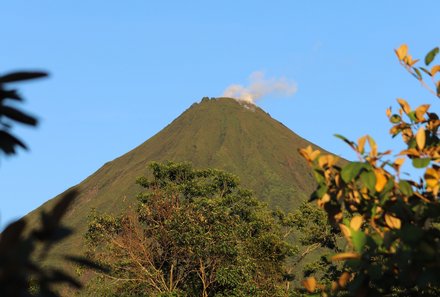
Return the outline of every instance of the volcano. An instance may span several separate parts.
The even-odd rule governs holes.
[[[142,190],[135,183],[136,178],[148,174],[148,164],[153,161],[191,162],[195,168],[215,168],[225,170],[238,176],[242,185],[254,191],[257,197],[268,204],[272,208],[280,208],[286,211],[292,210],[309,197],[316,184],[311,172],[306,163],[298,153],[298,149],[308,146],[317,147],[294,133],[257,106],[228,98],[209,99],[205,98],[199,103],[195,103],[161,131],[139,146],[118,158],[103,165],[100,169],[76,186],[79,196],[64,218],[64,223],[76,231],[73,235],[58,245],[56,249],[70,252],[81,251],[82,235],[86,231],[88,218],[92,209],[102,212],[120,212],[136,201],[136,193]],[[31,225],[36,224],[42,209],[50,208],[59,197],[58,195],[27,215]]]

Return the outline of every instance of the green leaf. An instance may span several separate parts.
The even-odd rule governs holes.
[[[311,199],[312,200],[318,199],[322,198],[325,193],[327,193],[328,189],[328,187],[324,184],[326,183],[323,183],[319,185],[317,190],[312,194]]]
[[[413,70],[414,70],[416,74],[415,77],[420,80],[421,78],[422,80],[422,75],[420,71],[421,70],[416,69],[418,68],[413,68]]]
[[[421,70],[430,76],[431,76],[430,70],[429,72],[427,69],[426,69],[422,67],[419,67],[420,71]]]
[[[343,168],[341,171],[341,176],[345,183],[346,182],[347,183],[352,181],[359,173],[361,169],[365,167],[364,163],[358,162],[352,162],[343,167]]]
[[[431,160],[430,158],[414,158],[413,160],[412,158],[412,163],[415,168],[424,168],[428,166]]]
[[[408,146],[409,150],[411,148],[416,148],[417,144],[415,138],[410,138],[412,139],[408,142]]]
[[[392,189],[393,189],[394,185],[394,179],[388,179],[388,180],[386,184],[382,190],[381,195],[383,197],[385,197],[385,194],[388,192]]]
[[[367,238],[363,231],[360,230],[356,231],[352,230],[352,232],[351,233],[353,246],[357,252],[362,252],[363,248],[365,245],[367,241]]]
[[[355,146],[354,142],[349,140],[345,137],[339,134],[334,134],[334,136],[342,140],[347,143],[350,147],[355,148]]]
[[[407,114],[407,115],[411,120],[412,121],[414,122],[417,121],[416,114],[415,116],[415,111],[412,111]]]
[[[400,115],[395,114],[390,117],[390,122],[394,124],[398,123],[402,120],[401,119]]]
[[[433,49],[425,56],[425,63],[427,66],[433,61],[435,57],[439,52],[439,48],[437,47]]]
[[[400,180],[399,183],[399,188],[402,193],[407,196],[412,196],[413,194],[413,190],[411,186],[408,182],[404,180]]]
[[[360,179],[363,184],[371,191],[373,192],[375,191],[376,179],[374,172],[370,171],[365,171],[360,175]]]
[[[315,178],[318,183],[321,183],[325,181],[324,173],[320,170],[315,169],[314,171],[313,169],[313,174]]]
[[[375,233],[371,235],[371,239],[375,242],[376,246],[381,246],[383,244],[383,240],[382,236],[378,235],[380,234]]]

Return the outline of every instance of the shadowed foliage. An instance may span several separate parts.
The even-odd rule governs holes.
[[[0,151],[7,155],[12,155],[16,153],[16,148],[19,147],[27,149],[26,145],[19,139],[11,133],[12,125],[14,123],[20,123],[26,125],[34,126],[37,124],[37,120],[33,117],[18,109],[10,104],[13,101],[22,102],[23,98],[19,94],[16,89],[12,89],[6,88],[6,84],[14,83],[39,78],[46,77],[48,73],[42,72],[14,72],[0,76]]]
[[[44,265],[52,247],[70,235],[72,231],[61,224],[61,220],[77,196],[76,190],[69,190],[60,197],[51,210],[41,212],[39,217],[41,224],[36,227],[29,224],[27,219],[21,219],[10,224],[3,230],[0,236],[0,295],[10,297],[37,296],[58,296],[55,287],[60,284],[67,284],[78,289],[82,287],[78,280],[58,267]],[[16,154],[16,147],[27,148],[24,143],[11,133],[12,123],[20,123],[33,126],[37,125],[37,120],[16,108],[8,105],[8,100],[23,101],[16,89],[5,89],[5,84],[18,82],[48,76],[43,72],[15,72],[0,77],[0,150],[7,156]],[[63,254],[61,263],[69,262],[93,269],[104,271],[101,267],[83,257],[71,256]]]

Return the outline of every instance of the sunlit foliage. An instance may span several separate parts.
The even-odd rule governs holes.
[[[358,296],[438,296],[440,277],[440,233],[439,226],[440,206],[439,202],[440,150],[438,131],[440,119],[428,103],[412,109],[407,101],[399,98],[398,103],[400,107],[395,114],[389,108],[386,113],[393,126],[389,133],[394,137],[401,135],[404,148],[393,158],[390,151],[381,152],[373,139],[367,135],[354,142],[337,135],[356,152],[359,160],[340,167],[335,156],[320,154],[322,153],[309,147],[299,151],[313,169],[314,176],[319,184],[312,197],[327,213],[330,223],[340,228],[348,244],[348,250],[334,255],[333,261],[343,261],[345,270],[331,285],[327,286],[318,283],[314,277],[307,278],[303,283],[306,289],[311,293],[321,292],[323,296],[345,293]],[[440,65],[430,66],[439,50],[435,48],[425,56],[425,67],[417,67],[418,60],[412,58],[405,44],[395,50],[400,63],[434,95],[440,98],[440,81],[436,76],[440,69]],[[411,162],[411,166],[424,170],[423,177],[419,180],[409,179],[400,174],[404,161]],[[426,75],[431,81],[433,87],[425,80]]]

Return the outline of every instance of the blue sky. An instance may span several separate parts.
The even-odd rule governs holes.
[[[21,151],[17,157],[0,159],[1,225],[21,216],[90,175],[106,162],[119,156],[145,141],[169,123],[193,103],[205,96],[219,96],[229,84],[246,84],[250,73],[262,70],[267,77],[285,77],[297,84],[298,90],[293,96],[282,98],[268,96],[257,104],[301,136],[337,154],[351,159],[354,154],[332,135],[337,132],[353,139],[368,133],[375,137],[381,148],[398,148],[399,142],[391,141],[387,133],[389,126],[384,110],[394,104],[397,97],[405,98],[413,105],[429,102],[437,109],[438,103],[399,66],[392,50],[402,43],[408,43],[414,56],[421,56],[439,43],[437,21],[440,5],[439,1],[324,1],[107,1],[37,1],[13,0],[2,3],[0,15],[1,48],[0,73],[21,69],[40,69],[49,71],[51,78],[17,86],[27,99],[23,108],[40,118],[40,125],[36,130],[17,126],[14,130],[32,149],[28,152]]]

